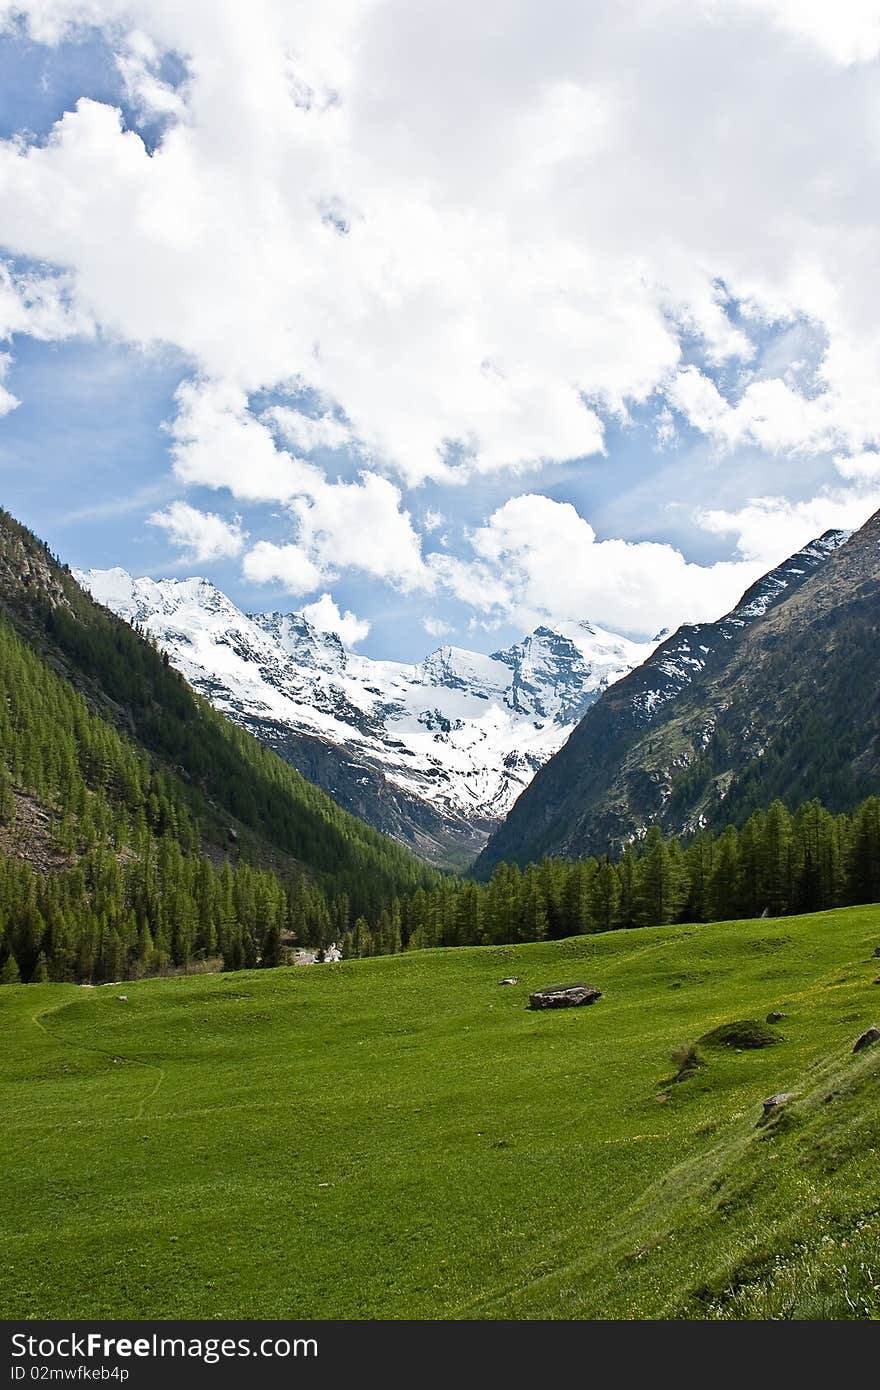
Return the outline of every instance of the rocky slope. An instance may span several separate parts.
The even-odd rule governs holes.
[[[676,833],[743,819],[751,809],[779,797],[795,803],[816,796],[840,810],[876,789],[880,760],[876,743],[880,656],[877,640],[880,587],[880,519],[876,516],[858,533],[828,532],[752,586],[731,613],[716,623],[683,626],[656,649],[646,662],[596,700],[565,746],[541,770],[482,854],[475,871],[485,875],[501,860],[525,863],[546,853],[603,854],[641,836],[653,821]]]
[[[299,613],[243,613],[207,579],[136,579],[122,569],[81,572],[76,576],[98,601],[151,636],[192,685],[225,714],[254,733],[345,808],[406,843],[432,862],[462,865],[475,855],[538,769],[562,745],[587,709],[607,688],[650,655],[655,643],[638,644],[583,622],[538,629],[513,646],[490,656],[450,646],[441,647],[417,665],[373,660],[346,649],[336,635],[318,630]]]

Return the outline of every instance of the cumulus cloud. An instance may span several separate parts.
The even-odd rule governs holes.
[[[114,107],[84,95],[43,140],[22,133],[0,143],[0,244],[34,271],[0,267],[0,338],[24,332],[48,340],[95,332],[136,344],[173,344],[191,365],[167,432],[178,482],[226,490],[242,503],[279,503],[292,519],[289,543],[257,540],[243,560],[246,577],[306,596],[349,569],[411,592],[455,594],[490,626],[500,614],[591,617],[641,633],[687,616],[717,616],[756,572],[827,525],[848,524],[870,501],[880,443],[880,284],[875,273],[878,214],[876,107],[877,5],[869,0],[656,0],[558,0],[551,24],[536,0],[496,4],[274,0],[181,5],[178,0],[0,0],[0,23],[45,44],[102,29],[135,117],[162,127],[151,150]],[[636,406],[651,411],[664,462],[688,426],[729,452],[745,447],[779,455],[835,454],[838,487],[802,503],[772,496],[702,517],[711,534],[731,538],[732,561],[696,566],[672,547],[599,538],[574,508],[539,496],[532,480],[473,533],[470,554],[424,554],[404,490],[430,480],[458,486],[480,474],[515,474],[584,458],[605,469],[609,422],[626,424]],[[819,346],[808,374],[760,356],[767,333],[806,323]],[[310,457],[323,450],[346,455],[333,479]],[[166,80],[169,53],[186,77],[178,86]],[[425,514],[425,533],[441,524],[434,509]],[[16,402],[0,385],[0,410]]]
[[[874,449],[850,456],[837,456],[834,461],[838,472],[845,479],[859,483],[869,481],[880,480],[880,453]]]
[[[432,578],[422,558],[420,540],[413,526],[409,512],[402,508],[400,490],[387,479],[372,473],[363,473],[358,481],[351,483],[322,484],[292,503],[291,511],[298,524],[301,544],[327,574],[341,567],[357,570],[376,578],[387,580],[405,592],[432,587]]]
[[[183,383],[177,394],[180,410],[170,427],[175,475],[185,483],[228,489],[241,500],[278,501],[287,505],[298,540],[297,546],[258,545],[249,553],[246,572],[251,579],[275,579],[303,586],[307,575],[331,578],[341,568],[349,568],[386,581],[405,591],[432,587],[433,579],[422,558],[420,538],[403,503],[400,488],[381,475],[364,469],[355,481],[329,482],[323,469],[278,447],[270,427],[248,413],[243,393],[223,382]],[[294,429],[313,425],[329,439],[331,422],[300,416]],[[298,557],[307,556],[308,568],[304,569]],[[271,568],[280,553],[278,573]],[[290,592],[307,592],[306,587],[294,587]]]
[[[427,616],[422,619],[422,627],[429,635],[435,638],[439,638],[453,631],[452,626],[441,618]]]
[[[215,513],[203,512],[178,499],[164,510],[155,512],[148,518],[150,524],[165,531],[172,545],[180,550],[182,560],[188,563],[205,563],[225,558],[233,558],[239,555],[245,544],[246,534],[242,529],[240,519],[228,522]]]
[[[237,470],[243,488],[258,441],[246,403],[254,392],[307,386],[328,406],[317,423],[295,409],[270,421],[298,451],[352,444],[410,484],[603,454],[603,414],[625,415],[676,375],[684,337],[697,340],[708,363],[751,360],[755,328],[772,317],[806,315],[828,336],[816,401],[785,382],[767,383],[724,408],[687,376],[677,384],[677,402],[714,437],[756,440],[762,447],[809,448],[831,436],[853,452],[880,442],[880,409],[873,386],[880,370],[880,289],[874,273],[876,213],[873,60],[879,47],[876,5],[860,0],[829,7],[818,0],[638,0],[623,13],[614,0],[561,0],[549,25],[529,0],[507,7],[501,36],[493,5],[476,16],[463,0],[439,8],[397,0],[381,5],[254,0],[246,19],[237,0],[187,6],[169,0],[0,0],[0,23],[25,25],[36,41],[52,43],[87,25],[103,28],[135,108],[167,122],[152,152],[109,105],[83,98],[40,144],[22,137],[0,143],[0,240],[13,251],[65,267],[82,319],[133,342],[173,342],[231,399],[245,448]],[[182,394],[178,471],[200,473],[214,425]],[[167,52],[184,60],[188,79],[175,88],[160,76]],[[251,483],[255,496],[269,484],[258,467]]]
[[[89,316],[72,304],[70,299],[72,283],[69,277],[31,270],[18,272],[10,262],[0,260],[0,338],[7,339],[16,334],[24,334],[42,341],[57,341],[76,336],[90,336],[95,326]]]
[[[324,581],[325,575],[313,563],[301,547],[294,544],[280,545],[261,540],[246,553],[243,563],[243,572],[246,578],[255,583],[261,584],[278,583],[291,595],[304,595],[314,591]]]
[[[316,467],[277,448],[271,430],[248,413],[246,393],[226,382],[203,380],[183,383],[177,391],[178,415],[169,427],[174,471],[180,481],[187,484],[229,489],[239,499],[254,501],[286,501],[302,491],[323,486],[323,473]]]
[[[127,35],[122,48],[116,55],[116,64],[124,83],[128,98],[132,105],[146,116],[172,117],[180,120],[185,116],[186,106],[182,96],[170,85],[162,79],[159,72],[162,55],[155,41],[148,34],[134,29]]]
[[[4,386],[3,382],[11,365],[11,356],[6,353],[0,353],[0,417],[15,409],[21,402]]]
[[[311,417],[301,411],[281,406],[274,406],[266,410],[262,417],[264,421],[268,421],[291,446],[307,454],[319,448],[338,449],[355,444],[349,425],[327,413],[319,417]]]
[[[769,452],[815,453],[824,452],[846,441],[849,434],[844,403],[829,392],[812,397],[803,394],[778,377],[750,382],[735,405],[730,404],[713,381],[694,366],[688,366],[677,374],[667,389],[667,398],[691,425],[727,449],[746,444],[753,444]]]
[[[737,551],[747,562],[756,562],[761,572],[773,566],[828,529],[855,530],[880,506],[880,469],[875,476],[878,486],[855,493],[829,490],[821,496],[793,503],[782,497],[761,497],[750,499],[743,507],[732,510],[708,510],[699,514],[699,520],[704,529],[719,535],[734,536]]]
[[[359,619],[351,610],[341,611],[329,593],[323,593],[318,600],[302,608],[302,612],[308,621],[319,630],[334,633],[338,636],[345,646],[351,647],[367,637],[372,627],[368,620]]]
[[[487,613],[496,610],[523,629],[542,621],[589,619],[611,628],[649,637],[662,626],[677,625],[680,621],[716,618],[729,609],[762,568],[752,559],[702,566],[690,563],[672,546],[652,542],[630,543],[615,539],[598,540],[591,525],[573,506],[538,495],[524,495],[508,500],[470,537],[474,555],[470,562],[445,556],[431,556],[439,581],[458,598]]]
[[[880,14],[875,0],[843,0],[832,7],[823,0],[738,0],[744,6],[764,11],[778,28],[812,41],[842,64],[869,62],[880,53]]]

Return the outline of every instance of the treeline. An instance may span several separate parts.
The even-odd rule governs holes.
[[[113,835],[118,845],[145,829],[158,836],[170,832],[185,851],[197,851],[205,838],[225,840],[230,823],[225,808],[246,827],[268,822],[267,841],[308,868],[333,891],[349,893],[357,911],[374,915],[391,895],[432,881],[437,875],[400,846],[349,816],[268,749],[211,710],[197,709],[199,727],[221,724],[221,743],[243,789],[238,797],[227,796],[223,809],[205,794],[204,779],[176,764],[173,771],[90,709],[84,697],[22,642],[10,625],[0,618],[0,770],[0,799],[4,781],[34,793],[44,804],[54,808],[61,823],[60,844],[87,849]],[[181,681],[181,689],[194,707],[196,698]],[[220,750],[213,750],[215,766],[222,763]],[[161,715],[154,711],[153,722],[161,728]],[[253,858],[260,846],[250,843]]]
[[[418,891],[403,903],[399,917],[403,943],[418,947],[526,942],[622,928],[791,914],[880,900],[880,800],[872,796],[852,814],[830,815],[816,800],[804,804],[793,814],[778,800],[766,811],[754,812],[740,830],[731,826],[718,835],[702,833],[684,845],[653,827],[640,844],[630,846],[616,862],[608,858],[571,861],[551,857],[521,870],[516,865],[499,864],[488,884],[444,882],[432,891]],[[353,954],[360,945],[355,937],[351,943]]]
[[[0,855],[0,982],[58,980],[98,982],[200,967],[234,969],[285,964],[294,945],[323,948],[336,941],[345,959],[426,947],[527,942],[622,928],[805,912],[880,899],[880,799],[868,798],[853,815],[830,815],[814,800],[791,813],[779,802],[718,836],[702,834],[684,846],[655,829],[618,859],[545,860],[526,869],[500,864],[488,884],[440,878],[434,888],[392,898],[367,917],[344,892],[330,897],[306,874],[284,883],[275,874],[228,860],[218,864],[182,845],[188,823],[157,835],[148,825],[108,814],[106,800],[87,792],[86,815],[59,823],[54,842],[71,856],[69,868],[41,875],[29,863]],[[8,780],[0,783],[0,821],[14,819],[14,800]],[[158,817],[167,815],[161,794],[154,791]]]
[[[305,876],[286,888],[273,873],[226,861],[218,868],[205,856],[185,854],[171,834],[157,840],[147,833],[135,837],[135,844],[95,846],[81,854],[71,867],[60,873],[40,874],[26,861],[0,855],[0,983],[58,981],[95,983],[200,968],[233,970],[286,963],[292,942],[324,944],[341,936],[351,920],[350,904],[343,894],[329,903],[323,891]]]
[[[80,783],[109,802],[113,812],[144,819],[152,831],[174,833],[185,849],[224,838],[231,819],[238,823],[241,855],[252,861],[272,858],[272,850],[298,863],[332,895],[347,892],[358,910],[374,916],[392,896],[435,883],[437,874],[400,845],[344,811],[285,762],[198,697],[149,640],[93,601],[29,531],[0,509],[0,611],[0,681],[0,764],[6,763],[16,784],[49,798],[62,815],[79,820],[88,812]]]
[[[880,801],[871,797],[852,815],[831,815],[813,800],[792,814],[779,802],[720,834],[702,833],[684,845],[654,829],[617,859],[547,860],[522,870],[502,863],[487,884],[444,878],[401,847],[346,813],[275,755],[202,702],[147,641],[89,599],[26,530],[0,514],[0,636],[0,981],[51,979],[94,982],[191,968],[237,968],[285,963],[294,945],[321,947],[340,942],[344,956],[383,954],[410,948],[539,940],[616,928],[802,912],[880,899]]]

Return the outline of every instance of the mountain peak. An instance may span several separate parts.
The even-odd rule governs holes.
[[[615,852],[656,824],[670,833],[689,833],[702,826],[719,827],[778,796],[796,802],[834,794],[856,804],[875,784],[878,771],[875,712],[869,699],[853,700],[853,692],[877,688],[875,619],[880,582],[880,513],[855,534],[827,531],[753,584],[732,611],[716,622],[684,625],[661,642],[650,658],[594,701],[562,749],[541,769],[479,859],[481,874],[502,860],[524,863],[548,853],[579,855]],[[841,725],[840,708],[846,706],[848,719]]]
[[[589,705],[652,650],[587,623],[542,624],[509,649],[489,655],[444,643],[417,665],[374,660],[347,650],[337,635],[317,629],[301,612],[244,613],[206,579],[134,579],[126,570],[81,572],[79,578],[98,600],[149,633],[190,683],[226,714],[268,742],[348,808],[424,851],[428,834],[473,853],[543,763],[560,746]]]

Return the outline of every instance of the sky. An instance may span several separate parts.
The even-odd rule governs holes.
[[[636,638],[723,614],[757,576],[829,527],[855,528],[880,506],[880,180],[880,0],[481,0],[115,0],[0,0],[0,501],[72,565],[163,576],[207,575],[245,609],[296,609],[371,656],[415,661],[442,641],[491,652],[540,624],[583,619]]]

